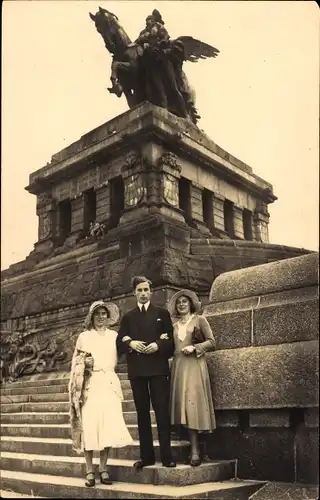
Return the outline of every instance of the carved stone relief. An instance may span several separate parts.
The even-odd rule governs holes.
[[[52,202],[52,198],[50,193],[42,193],[37,196],[37,210],[39,210],[45,207],[51,203]]]
[[[144,180],[143,175],[139,174],[129,176],[125,180],[125,207],[131,207],[135,206],[144,199],[145,191]]]
[[[177,170],[180,174],[181,170],[181,166],[177,163],[178,157],[174,153],[170,152],[166,152],[159,158],[158,163],[158,165],[166,165],[170,167],[175,170]]]
[[[1,370],[1,381],[13,381],[24,375],[35,373],[46,372],[55,370],[57,361],[62,361],[65,357],[66,353],[59,349],[58,343],[55,338],[51,338],[43,343],[40,339],[30,338],[17,331],[7,336],[1,337],[0,348]]]
[[[126,170],[132,168],[141,162],[141,155],[134,151],[131,151],[126,155],[123,166],[123,170]]]
[[[39,239],[40,241],[45,239],[49,237],[52,231],[52,223],[51,218],[49,213],[45,213],[45,214],[39,216]]]
[[[164,200],[169,204],[174,206],[178,206],[179,204],[179,198],[178,185],[177,178],[172,175],[165,173],[164,176]]]
[[[261,242],[267,243],[269,240],[268,228],[268,224],[264,221],[260,220],[257,220],[256,223],[257,234],[258,240],[263,241]]]

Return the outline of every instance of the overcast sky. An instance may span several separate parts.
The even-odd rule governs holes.
[[[130,37],[134,40],[145,26],[145,18],[155,7],[160,10],[171,38],[189,34],[220,49],[220,55],[217,59],[185,64],[186,72],[197,93],[197,106],[202,117],[199,126],[220,146],[252,167],[255,173],[273,184],[278,201],[271,205],[270,242],[312,249],[318,249],[318,206],[319,24],[319,11],[315,2],[247,1],[224,2],[144,1],[4,1],[2,13],[2,195],[2,269],[28,256],[37,238],[36,197],[24,190],[31,172],[45,165],[52,155],[103,123],[127,110],[126,101],[108,93],[111,58],[89,17],[89,11],[95,13],[100,5],[115,13]]]

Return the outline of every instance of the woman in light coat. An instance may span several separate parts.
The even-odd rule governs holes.
[[[71,373],[69,389],[70,399],[70,411],[73,446],[78,452],[83,450],[86,463],[86,486],[91,487],[95,485],[95,475],[93,467],[93,451],[100,451],[99,475],[101,484],[112,484],[107,468],[107,462],[110,449],[130,445],[133,441],[125,424],[122,411],[122,404],[123,396],[120,381],[115,371],[117,360],[116,338],[118,333],[108,327],[116,323],[119,317],[119,310],[115,304],[96,301],[90,307],[85,323],[85,330],[78,336],[72,361]]]
[[[200,302],[195,293],[189,290],[181,290],[172,296],[168,308],[173,321],[175,349],[171,370],[170,418],[172,426],[177,427],[182,426],[188,429],[191,446],[191,452],[189,462],[191,466],[198,466],[201,462],[199,444],[199,432],[213,432],[216,425],[211,388],[205,353],[215,349],[215,340],[207,319],[199,313],[201,306]]]

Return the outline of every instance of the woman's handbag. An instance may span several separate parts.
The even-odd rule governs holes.
[[[192,334],[192,344],[195,345],[204,342],[206,339],[199,326],[198,322],[197,320],[197,324],[194,328]]]

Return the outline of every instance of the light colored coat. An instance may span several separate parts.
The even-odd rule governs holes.
[[[87,353],[75,350],[72,361],[69,388],[69,401],[70,407],[69,412],[71,431],[72,445],[74,450],[79,453],[83,450],[82,434],[81,407],[85,401],[86,389],[90,376],[90,372],[85,368],[85,361]]]

